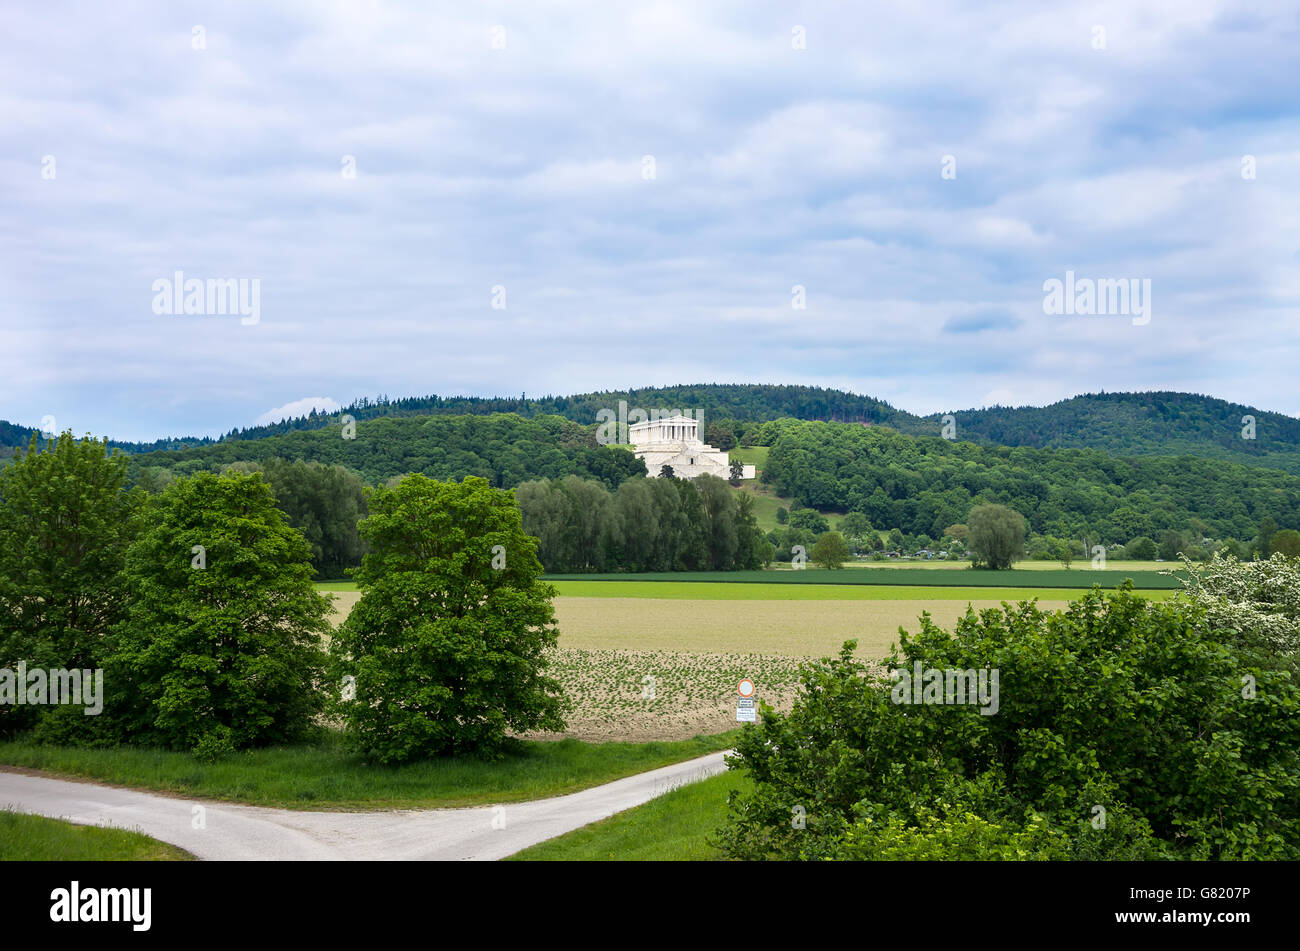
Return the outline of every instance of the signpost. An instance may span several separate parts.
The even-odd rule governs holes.
[[[736,714],[736,722],[757,722],[757,715],[754,698],[755,687],[752,681],[744,678],[738,685],[738,696]]]

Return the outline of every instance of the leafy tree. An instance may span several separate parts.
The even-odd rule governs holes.
[[[731,765],[754,780],[753,792],[733,794],[719,844],[737,859],[947,858],[952,859],[1293,859],[1300,855],[1300,774],[1294,753],[1300,738],[1300,689],[1287,672],[1253,668],[1259,687],[1252,700],[1243,697],[1241,673],[1250,662],[1222,642],[1198,606],[1182,601],[1152,603],[1126,590],[1106,595],[1096,589],[1061,613],[1048,614],[1027,603],[966,615],[951,634],[934,627],[927,614],[886,661],[887,678],[855,659],[850,641],[837,658],[811,665],[789,715],[764,707],[761,723],[744,727]],[[943,673],[943,685],[929,702],[916,703],[906,680],[918,667]],[[946,696],[949,671],[982,671],[991,689],[973,699],[959,688]],[[790,821],[794,805],[803,806],[803,829]],[[1105,827],[1094,827],[1100,805]]]
[[[660,467],[659,477],[670,479],[675,478],[674,470],[672,466],[666,463]]]
[[[1151,560],[1156,559],[1158,551],[1155,543],[1151,538],[1140,536],[1131,540],[1125,548],[1125,558],[1132,560]]]
[[[1255,550],[1261,558],[1268,558],[1272,553],[1272,537],[1278,530],[1277,524],[1272,517],[1267,516],[1260,522],[1255,541]]]
[[[842,536],[837,532],[826,532],[821,535],[809,553],[809,557],[815,564],[828,569],[838,569],[843,567],[843,563],[848,560],[851,554]]]
[[[779,506],[776,511],[775,515],[777,523],[781,525],[787,525],[789,518],[789,512],[785,507]]]
[[[789,523],[793,527],[803,529],[818,535],[829,531],[829,524],[825,517],[810,507],[791,511]]]
[[[127,468],[124,454],[110,451],[105,442],[75,440],[70,431],[44,444],[33,434],[26,451],[0,470],[0,668],[13,668],[20,660],[35,668],[95,669],[102,666],[104,638],[126,609],[126,588],[123,572],[127,549],[138,528],[139,496],[123,491]],[[0,706],[0,734],[32,727],[41,711],[34,706]]]
[[[206,472],[174,482],[149,502],[146,527],[130,549],[125,570],[131,602],[126,619],[114,630],[110,671],[124,679],[127,708],[121,725],[131,738],[152,740],[174,748],[215,750],[243,748],[301,737],[323,705],[320,687],[324,658],[321,643],[333,605],[313,589],[309,546],[302,534],[288,525],[262,475],[232,472],[221,477]]]
[[[1167,531],[1163,533],[1161,541],[1158,547],[1158,558],[1171,561],[1177,559],[1184,546],[1182,534],[1174,531]]]
[[[356,575],[362,596],[330,645],[336,677],[355,676],[355,699],[342,703],[350,740],[364,754],[380,763],[400,763],[423,757],[478,751],[492,754],[506,746],[508,732],[563,730],[564,703],[559,684],[548,676],[545,652],[557,644],[552,587],[541,582],[536,540],[524,532],[513,492],[493,489],[485,479],[470,477],[459,483],[438,482],[413,474],[393,489],[374,490],[360,531],[371,547]]]
[[[264,462],[262,469],[291,525],[303,532],[312,547],[312,564],[321,577],[341,577],[346,570],[359,564],[364,547],[356,525],[365,512],[365,487],[359,476],[341,466],[276,458]]]
[[[1290,557],[1300,556],[1300,533],[1293,529],[1286,529],[1275,533],[1270,540],[1270,547],[1273,552]]]
[[[1009,569],[1016,559],[1023,556],[1025,536],[1027,528],[1025,520],[1018,512],[1005,506],[994,504],[973,506],[968,517],[970,547],[977,565],[981,564],[995,570]]]
[[[1065,569],[1071,569],[1073,558],[1073,547],[1068,540],[1058,540],[1056,543],[1056,552],[1057,558]]]
[[[738,460],[732,459],[729,465],[729,481],[732,486],[739,486],[743,479],[744,465]]]

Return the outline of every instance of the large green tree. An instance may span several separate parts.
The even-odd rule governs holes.
[[[123,614],[127,597],[123,571],[127,549],[138,526],[139,494],[125,492],[126,460],[122,453],[110,453],[105,441],[77,440],[66,431],[55,441],[41,442],[33,435],[26,451],[0,470],[0,668],[12,668],[21,660],[31,667],[92,669],[102,667],[105,636]],[[0,707],[0,731],[11,732],[32,726],[40,713],[36,707]]]
[[[174,482],[152,499],[147,512],[148,526],[129,550],[126,572],[131,597],[128,616],[115,633],[110,672],[124,678],[128,689],[122,726],[132,739],[149,739],[175,748],[226,749],[290,740],[302,735],[323,705],[321,637],[328,629],[331,602],[313,589],[309,545],[301,533],[288,525],[262,475],[233,472],[220,476],[207,472]]]
[[[412,474],[392,488],[373,491],[361,530],[370,547],[356,576],[362,596],[331,643],[335,678],[349,678],[356,696],[343,695],[342,708],[351,742],[368,757],[383,763],[398,763],[429,756],[502,749],[510,732],[563,730],[564,701],[559,684],[547,675],[546,651],[557,643],[551,587],[541,582],[536,539],[524,532],[513,492],[494,489],[483,479],[471,477],[455,484]]]
[[[1020,513],[1005,506],[994,504],[973,506],[968,516],[969,544],[976,564],[997,570],[1010,568],[1017,559],[1023,556],[1027,528],[1026,521]]]

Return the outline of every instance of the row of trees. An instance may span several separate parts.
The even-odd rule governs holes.
[[[131,742],[189,750],[210,759],[237,749],[299,739],[329,714],[347,724],[349,741],[368,756],[384,763],[502,745],[511,730],[562,729],[564,703],[557,684],[545,676],[544,650],[556,643],[550,588],[541,583],[535,540],[524,533],[513,495],[476,478],[444,484],[417,475],[372,492],[359,533],[368,546],[358,576],[362,599],[325,651],[331,603],[313,588],[310,542],[288,522],[262,472],[201,473],[172,481],[154,495],[126,485],[127,460],[101,443],[65,435],[43,449],[34,438],[26,454],[0,472],[0,669],[103,670],[103,712],[88,717],[81,705],[0,704],[0,736],[30,731],[39,741],[104,745]]]
[[[751,495],[734,492],[724,480],[707,474],[691,479],[660,478],[626,480],[613,493],[600,483],[571,476],[555,480],[523,483],[515,492],[526,532],[539,539],[538,555],[548,572],[622,571],[637,572],[685,570],[732,570],[761,568],[771,560],[773,550],[757,526]]]

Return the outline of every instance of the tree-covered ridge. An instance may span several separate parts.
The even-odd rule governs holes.
[[[1023,513],[1034,532],[1076,538],[1086,536],[1105,543],[1124,543],[1138,536],[1154,536],[1165,529],[1182,530],[1198,521],[1219,537],[1252,538],[1265,516],[1284,526],[1300,524],[1300,477],[1269,468],[1188,456],[1120,458],[1095,450],[990,447],[932,437],[913,437],[859,425],[786,420],[766,425],[761,438],[771,445],[762,479],[803,505],[829,511],[862,511],[873,525],[941,538],[945,527],[963,522],[974,502],[996,502]]]
[[[593,429],[556,416],[544,416],[526,420],[510,413],[487,416],[436,416],[359,420],[351,432],[336,424],[328,429],[288,433],[259,440],[237,440],[166,452],[140,454],[130,457],[130,477],[147,486],[160,475],[183,476],[206,470],[218,470],[234,462],[264,462],[273,458],[341,465],[360,474],[368,484],[379,484],[395,476],[418,472],[436,480],[459,480],[471,475],[485,478],[493,487],[512,487],[527,480],[557,478],[572,474],[600,481],[612,489],[631,475],[644,473],[644,464],[626,449],[597,446]]]
[[[221,440],[204,437],[175,437],[144,444],[109,440],[109,446],[135,453],[208,445],[219,441],[262,439],[291,432],[312,431],[337,425],[344,414],[360,420],[388,417],[514,414],[526,419],[553,414],[582,424],[596,424],[600,410],[618,411],[620,400],[631,409],[697,411],[706,422],[725,418],[758,423],[784,417],[868,422],[898,426],[917,426],[919,419],[874,398],[821,387],[754,384],[694,384],[587,393],[567,396],[517,397],[426,396],[394,399],[381,395],[374,399],[362,397],[335,413],[316,412],[266,425],[233,429]],[[0,446],[25,446],[34,430],[0,421]]]
[[[109,440],[109,446],[135,454],[273,437],[338,427],[344,415],[360,421],[382,417],[487,416],[508,413],[527,419],[551,415],[585,425],[596,423],[601,410],[617,411],[621,401],[630,409],[698,411],[705,422],[705,441],[726,442],[727,421],[761,423],[783,418],[868,423],[912,435],[941,435],[946,413],[920,417],[875,398],[822,387],[751,384],[694,384],[533,398],[515,397],[425,396],[399,399],[361,398],[336,413],[316,413],[263,426],[232,430],[219,441],[204,437],[172,437],[145,444]],[[981,444],[1051,448],[1097,448],[1116,456],[1179,455],[1229,459],[1300,473],[1300,419],[1206,396],[1176,392],[1104,393],[1081,395],[1046,407],[994,407],[953,411],[957,438]],[[25,446],[34,430],[0,421],[0,446]],[[1243,416],[1255,417],[1254,439],[1242,438]]]
[[[1164,391],[1160,392],[1086,394],[1043,407],[992,407],[954,412],[958,439],[987,444],[1041,448],[1097,448],[1119,456],[1159,454],[1230,458],[1300,473],[1300,419],[1202,395]],[[943,414],[931,414],[923,431],[927,435],[939,434]],[[1243,438],[1243,416],[1254,418],[1253,438]]]

